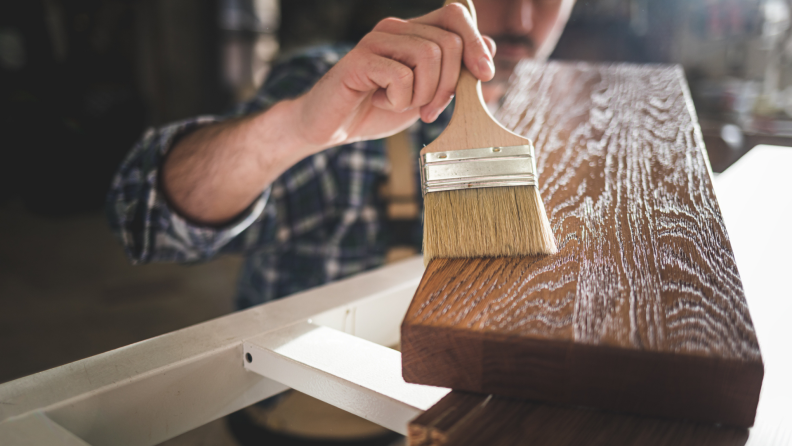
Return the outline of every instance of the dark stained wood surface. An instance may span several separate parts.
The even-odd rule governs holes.
[[[512,445],[551,446],[709,446],[743,446],[748,438],[748,431],[743,428],[657,419],[578,408],[561,407],[488,395],[473,394],[456,391],[450,393],[434,406],[411,422],[408,428],[408,438],[410,446],[508,446]]]
[[[702,138],[681,68],[658,66],[523,63],[519,66],[498,118],[509,128],[535,141],[541,193],[560,249],[557,255],[541,257],[434,260],[428,267],[402,325],[403,377],[409,382],[442,386],[456,389],[672,417],[750,426],[753,422],[763,375],[761,356],[726,230],[714,195]]]

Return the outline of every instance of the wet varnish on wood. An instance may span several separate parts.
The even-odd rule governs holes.
[[[726,230],[716,201],[700,131],[682,70],[678,67],[549,63],[523,63],[518,67],[498,117],[505,126],[535,141],[541,193],[560,250],[557,255],[538,257],[435,260],[430,263],[402,325],[403,375],[408,382],[647,414],[750,426],[753,422],[763,374],[761,356]]]

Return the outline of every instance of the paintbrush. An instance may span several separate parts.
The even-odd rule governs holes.
[[[456,88],[454,112],[448,126],[433,142],[420,151],[420,170],[424,208],[423,254],[425,265],[434,258],[492,257],[549,254],[557,252],[555,240],[538,189],[536,165],[531,141],[506,129],[491,116],[483,100],[480,82],[463,65]],[[475,22],[475,11],[470,0],[459,2],[468,8]],[[447,0],[446,4],[456,2]]]

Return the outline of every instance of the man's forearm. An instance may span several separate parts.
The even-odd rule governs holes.
[[[300,106],[299,99],[280,102],[265,112],[205,127],[186,136],[173,147],[164,163],[162,174],[162,189],[173,205],[181,214],[196,222],[209,225],[221,225],[231,220],[245,210],[267,186],[286,170],[303,158],[319,150],[304,143],[300,136],[296,120],[300,118],[297,110]]]
[[[479,35],[467,8],[458,4],[450,4],[427,15],[406,21],[392,18],[383,20],[344,57],[335,64],[311,89],[298,99],[280,102],[262,114],[204,128],[187,136],[174,147],[162,168],[163,190],[180,213],[197,222],[213,225],[226,223],[241,213],[267,185],[296,162],[326,147],[367,139],[383,138],[406,128],[419,118],[431,123],[452,99],[462,63],[479,79],[486,81],[494,76],[492,57],[494,42]]]

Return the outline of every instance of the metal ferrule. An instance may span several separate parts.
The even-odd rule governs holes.
[[[522,146],[495,147],[426,153],[420,156],[420,171],[423,196],[431,192],[477,188],[511,186],[537,186],[537,179],[535,161],[533,154],[533,147],[530,143]]]

